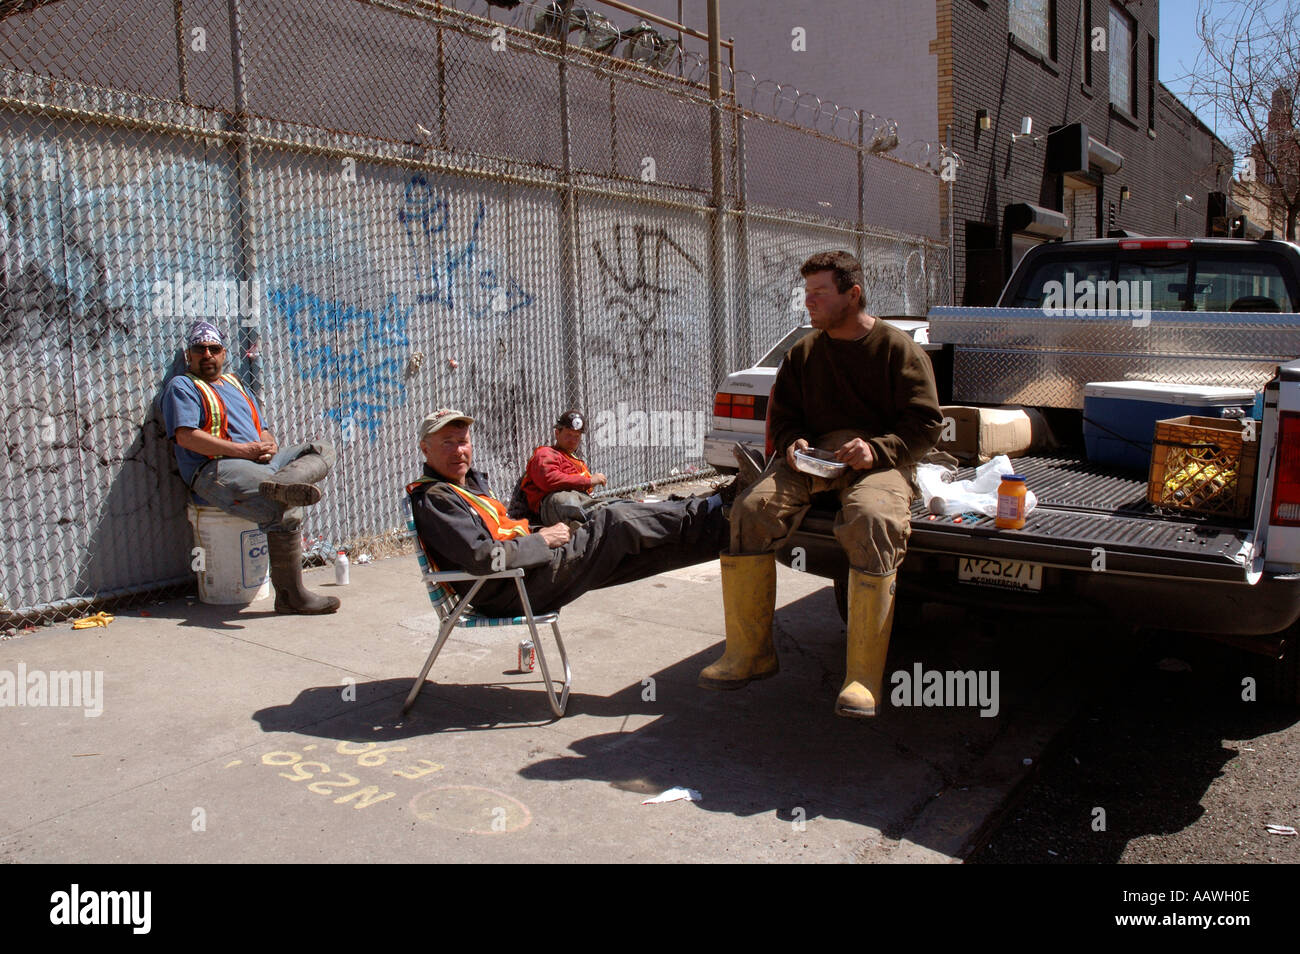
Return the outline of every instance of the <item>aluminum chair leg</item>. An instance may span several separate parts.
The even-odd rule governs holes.
[[[463,612],[468,607],[470,600],[477,592],[484,581],[480,580],[475,582],[469,593],[460,599],[454,608],[442,622],[436,643],[426,660],[401,709],[401,715],[405,716],[414,703],[422,688],[429,672]]]
[[[560,715],[562,715],[567,706],[571,685],[572,675],[566,651],[563,643],[558,624],[558,620],[552,620],[551,626],[558,649],[564,673],[564,684],[561,698],[559,702]]]
[[[541,670],[549,705],[556,718],[564,717],[571,686],[571,672],[566,652],[560,635],[557,621],[552,620],[551,625],[559,651],[564,672],[562,694],[557,698],[553,681],[549,673],[549,667],[541,644],[531,606],[522,578],[517,578],[516,582],[521,601]]]

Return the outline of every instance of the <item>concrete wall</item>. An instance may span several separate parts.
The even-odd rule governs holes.
[[[722,34],[736,39],[736,69],[754,74],[758,79],[787,84],[848,109],[861,109],[899,122],[901,144],[938,139],[936,55],[929,49],[936,32],[935,8],[931,2],[838,0],[814,3],[792,3],[779,0],[721,0]],[[684,0],[685,25],[707,33],[707,6],[704,0]],[[646,0],[635,5],[669,19],[677,19],[677,0]],[[605,13],[620,26],[634,25],[632,15],[606,9]],[[687,38],[686,47],[707,54],[707,44]],[[795,50],[795,28],[802,29],[804,50]]]

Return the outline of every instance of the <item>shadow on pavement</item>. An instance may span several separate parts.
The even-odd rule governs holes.
[[[202,630],[227,631],[243,631],[260,620],[276,617],[273,596],[250,604],[209,604],[201,602],[196,596],[122,611],[124,616],[144,616],[157,619],[176,619],[180,627]]]

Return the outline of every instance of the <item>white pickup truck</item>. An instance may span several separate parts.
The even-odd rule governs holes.
[[[941,398],[965,405],[1034,407],[1049,421],[1059,447],[1013,460],[1039,502],[1022,530],[999,530],[988,517],[932,516],[921,502],[914,507],[908,554],[899,576],[901,608],[929,601],[993,608],[1012,615],[1035,612],[1087,616],[1124,625],[1209,634],[1276,659],[1269,695],[1300,703],[1300,372],[1300,247],[1285,242],[1187,238],[1098,240],[1038,246],[1021,260],[995,308],[942,307],[931,311],[929,330]],[[1251,513],[1238,519],[1156,508],[1147,502],[1147,476],[1088,460],[1083,441],[1084,392],[1087,382],[1133,380],[1195,385],[1227,385],[1263,392],[1262,417],[1257,426],[1258,460]],[[796,547],[804,569],[833,579],[842,610],[847,563],[832,534],[834,500],[815,505],[779,555],[788,564]],[[1086,282],[1122,282],[1143,296],[1120,315],[1062,305],[1060,290]]]

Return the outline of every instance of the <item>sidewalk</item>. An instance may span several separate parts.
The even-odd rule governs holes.
[[[0,643],[0,670],[103,670],[102,715],[88,718],[80,708],[0,707],[8,764],[0,785],[0,862],[751,861],[948,861],[960,857],[1081,700],[1072,686],[1080,663],[1067,636],[1031,653],[1012,653],[1005,641],[960,631],[960,620],[931,618],[922,630],[896,633],[888,670],[926,668],[1001,669],[1001,708],[997,718],[981,718],[977,708],[890,708],[872,722],[836,718],[831,711],[843,669],[843,630],[826,580],[779,568],[777,630],[782,673],[735,693],[698,690],[697,671],[719,655],[724,631],[716,561],[587,595],[561,613],[575,677],[568,717],[552,721],[535,674],[510,675],[522,629],[460,630],[449,642],[409,718],[398,722],[398,710],[437,628],[411,556],[352,567],[352,585],[335,590],[329,570],[308,571],[307,585],[343,598],[339,614],[317,618],[275,616],[269,600],[238,610],[179,600],[123,613],[107,628],[73,631],[68,623]],[[641,801],[677,785],[697,789],[702,801],[644,805]]]

